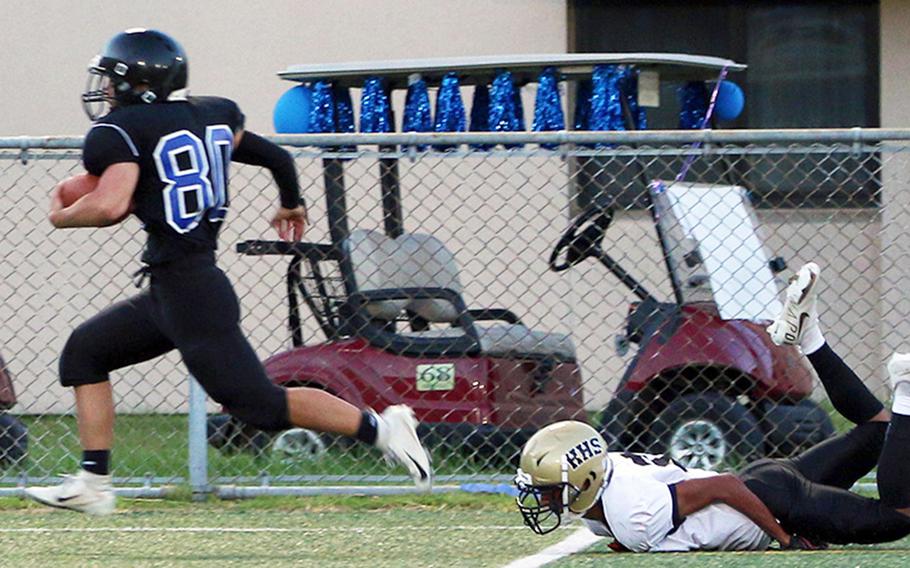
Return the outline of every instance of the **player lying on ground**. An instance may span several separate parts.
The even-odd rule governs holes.
[[[295,426],[350,436],[379,448],[388,458],[403,464],[420,487],[429,487],[432,472],[429,457],[416,435],[414,413],[406,406],[392,406],[381,415],[359,409],[321,390],[305,388],[283,389],[272,383],[239,326],[239,303],[230,283],[215,263],[217,236],[228,207],[228,167],[231,160],[269,168],[280,191],[280,205],[272,221],[283,239],[300,240],[307,221],[292,157],[280,147],[244,129],[244,116],[233,101],[214,97],[186,97],[187,60],[181,46],[169,36],[153,30],[129,30],[114,37],[90,66],[90,76],[99,82],[82,96],[93,123],[84,142],[83,161],[87,172],[100,177],[96,188],[73,203],[64,203],[59,184],[52,197],[50,220],[56,228],[108,226],[120,221],[132,209],[149,236],[143,259],[151,282],[148,289],[105,310],[74,329],[60,357],[61,384],[74,387],[80,439],[84,452],[81,470],[58,486],[28,488],[25,494],[48,505],[97,514],[112,512],[115,499],[108,468],[113,436],[114,409],[109,372],[178,350],[189,370],[210,396],[241,420],[263,430],[276,431]]]
[[[563,516],[581,517],[593,533],[614,538],[616,547],[637,552],[707,550],[764,550],[774,538],[785,548],[810,548],[828,543],[878,543],[901,539],[910,532],[910,355],[894,354],[888,365],[894,398],[890,414],[845,363],[826,345],[818,321],[815,297],[819,268],[812,263],[803,267],[789,285],[782,314],[768,329],[775,343],[798,345],[816,370],[835,409],[856,425],[851,431],[822,442],[793,459],[760,459],[732,475],[686,468],[662,456],[608,452],[604,440],[593,428],[578,422],[560,422],[540,430],[524,446],[516,481],[519,490],[518,505],[527,525],[541,535],[558,527]],[[879,499],[867,498],[848,491],[854,483],[878,465]]]

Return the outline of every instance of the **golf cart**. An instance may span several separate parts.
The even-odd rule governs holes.
[[[666,453],[684,465],[713,469],[736,458],[745,462],[768,454],[784,456],[829,437],[834,431],[829,415],[810,399],[813,383],[811,372],[795,347],[773,345],[764,327],[782,310],[775,275],[787,267],[781,258],[770,259],[764,249],[747,191],[738,186],[659,181],[649,184],[647,198],[674,296],[670,301],[657,298],[609,254],[610,239],[605,239],[614,214],[613,209],[593,206],[580,215],[565,232],[550,259],[550,268],[559,272],[590,258],[598,261],[638,298],[630,305],[624,332],[616,341],[621,354],[633,343],[639,347],[603,414],[601,427],[611,448],[654,453]]]
[[[376,231],[356,229],[336,241],[339,245],[266,241],[249,241],[238,244],[238,252],[249,255],[289,255],[287,275],[289,322],[294,348],[264,361],[270,377],[281,386],[309,386],[326,390],[358,406],[379,410],[404,402],[412,407],[426,434],[437,441],[484,454],[507,445],[514,454],[534,431],[552,421],[584,418],[580,375],[571,339],[567,335],[528,328],[515,313],[503,308],[468,308],[461,294],[462,286],[453,255],[440,240],[426,234],[401,232],[395,238]],[[326,337],[326,342],[307,346],[302,341],[299,308],[303,299]],[[310,434],[299,431],[281,434],[275,442],[285,451],[311,452],[318,443]],[[342,208],[335,210],[342,215],[331,224],[346,230],[347,220]],[[344,199],[338,188],[329,188],[330,199]],[[236,432],[244,427],[235,422],[232,426]]]
[[[6,467],[22,463],[27,455],[27,429],[17,418],[7,412],[15,405],[17,401],[8,369],[4,360],[0,356],[0,468]]]
[[[381,410],[393,403],[411,404],[424,428],[443,439],[475,451],[496,447],[506,440],[513,455],[535,429],[560,419],[588,420],[574,345],[568,336],[525,326],[519,315],[503,307],[469,308],[461,294],[462,286],[454,258],[446,245],[431,235],[405,232],[398,161],[409,154],[395,146],[379,146],[378,175],[384,230],[370,231],[350,226],[346,202],[345,157],[332,150],[322,159],[330,243],[241,242],[236,249],[244,255],[283,255],[289,258],[286,279],[292,349],[264,361],[272,380],[286,386],[303,385],[326,389],[355,404]],[[382,77],[381,88],[370,92],[374,101],[422,82],[435,88],[456,75],[461,85],[449,83],[450,93],[475,84],[475,105],[479,104],[478,92],[508,69],[509,79],[517,88],[555,70],[559,78],[589,83],[598,66],[632,65],[642,73],[639,100],[656,100],[663,81],[704,81],[745,67],[729,60],[691,55],[642,53],[638,54],[562,54],[297,66],[279,74],[285,79],[313,86],[313,110],[335,109],[335,114],[318,124],[334,124],[335,132],[350,132],[354,125],[338,123],[351,112],[328,99],[314,100],[318,94],[345,92],[351,87],[376,87],[375,78]],[[318,453],[321,438],[303,430],[275,435],[257,432],[224,415],[210,419],[210,442],[224,449],[247,445],[259,450],[274,438],[275,446],[305,453]],[[300,310],[305,302],[325,337],[322,343],[304,345]],[[629,101],[622,97],[624,116],[630,117]]]

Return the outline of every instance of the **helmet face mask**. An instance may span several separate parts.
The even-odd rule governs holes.
[[[598,502],[612,467],[604,440],[596,430],[586,424],[573,421],[565,421],[552,424],[542,429],[529,439],[522,452],[519,469],[514,480],[519,492],[516,502],[525,524],[537,534],[547,534],[560,526],[564,516],[571,518],[582,515]]]
[[[543,535],[557,529],[561,524],[563,515],[578,497],[581,491],[567,482],[545,486],[535,486],[531,477],[519,469],[515,479],[519,492],[516,502],[521,513],[525,524],[537,534]]]
[[[106,115],[110,108],[135,104],[149,104],[167,100],[172,93],[186,88],[188,73],[187,58],[181,46],[166,34],[153,30],[131,29],[117,35],[109,41],[102,52],[93,59],[88,68],[89,77],[85,91],[82,96],[84,110],[92,121]]]
[[[104,71],[102,68],[95,66],[90,66],[85,90],[82,95],[83,108],[91,120],[95,120],[105,115],[116,102],[113,95],[114,91],[112,80]]]

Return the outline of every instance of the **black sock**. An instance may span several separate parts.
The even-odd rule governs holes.
[[[109,475],[110,450],[84,450],[81,465],[82,469],[98,475]]]
[[[877,483],[882,503],[893,508],[903,508],[910,507],[910,458],[910,416],[893,413],[886,437],[884,447],[878,464]]]
[[[847,419],[856,424],[861,424],[867,421],[880,412],[884,408],[882,404],[871,392],[862,381],[844,361],[825,343],[822,347],[807,356],[819,377],[834,408]]]
[[[374,413],[367,411],[362,411],[362,418],[357,433],[355,434],[355,438],[360,441],[370,445],[375,445],[378,433],[378,423],[376,415]]]

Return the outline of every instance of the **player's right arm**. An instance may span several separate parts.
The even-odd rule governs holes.
[[[84,140],[82,161],[87,172],[100,178],[96,189],[64,208],[56,187],[52,196],[49,220],[56,228],[85,227],[103,227],[118,223],[128,214],[140,175],[139,151],[135,141],[128,131],[127,126],[99,120],[92,126]]]
[[[104,227],[119,223],[129,212],[133,196],[139,177],[139,164],[131,162],[123,162],[109,165],[99,178],[97,188],[76,201],[68,207],[64,207],[56,187],[52,197],[49,220],[55,228],[93,227]]]
[[[748,518],[774,539],[778,540],[784,547],[789,546],[791,538],[778,522],[766,505],[736,476],[728,474],[681,481],[675,485],[676,503],[679,516],[683,518],[716,503],[726,504]]]

